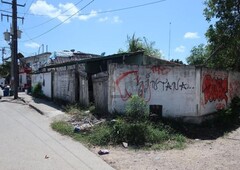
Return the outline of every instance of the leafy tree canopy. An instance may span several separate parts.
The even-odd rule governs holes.
[[[231,70],[240,70],[240,0],[206,0],[205,3],[206,7],[204,11],[205,16],[207,21],[212,21],[216,23],[210,25],[206,33],[206,37],[208,38],[208,43],[209,43],[208,47],[212,54],[211,59],[212,66],[215,68],[223,68]]]
[[[173,62],[179,64],[184,64],[181,60],[177,59],[171,59],[170,62]]]
[[[6,77],[10,75],[11,62],[5,62],[5,64],[0,65],[0,77]]]
[[[127,36],[127,49],[125,52],[123,49],[119,49],[118,53],[129,52],[130,52],[144,51],[144,54],[150,56],[158,58],[162,58],[162,55],[159,49],[154,48],[155,42],[152,42],[148,41],[146,37],[140,38],[141,37],[136,38],[134,33],[131,37],[129,36]]]
[[[195,46],[193,47],[190,52],[191,53],[189,57],[187,57],[187,63],[190,65],[201,65],[205,64],[205,62],[207,59],[210,53],[208,49],[208,47],[203,44],[199,44],[201,45]]]

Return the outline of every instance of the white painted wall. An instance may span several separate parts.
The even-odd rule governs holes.
[[[32,87],[39,83],[41,83],[42,87],[43,94],[50,98],[52,97],[51,92],[51,85],[52,79],[51,72],[48,72],[46,73],[32,74]]]
[[[19,76],[19,86],[20,88],[24,88],[24,85],[27,84],[27,74],[25,73],[20,73]]]
[[[126,104],[131,95],[136,95],[143,96],[148,105],[163,105],[162,115],[165,117],[192,117],[203,116],[221,109],[228,107],[232,99],[237,96],[240,97],[240,72],[231,72],[202,68],[197,68],[190,66],[135,66],[111,64],[109,67],[109,81],[108,108],[109,112],[124,112]]]
[[[118,111],[119,112],[124,112],[126,104],[131,95],[137,94],[140,96],[144,97],[145,101],[150,105],[163,105],[162,115],[165,117],[194,116],[196,116],[198,111],[198,101],[196,97],[197,93],[199,90],[196,84],[196,72],[195,67],[184,67],[177,66],[173,67],[169,66],[138,66],[116,65],[114,64],[109,66],[109,99],[108,104],[110,112]]]
[[[60,71],[54,72],[54,98],[64,100],[64,101],[75,102],[76,94],[78,94],[74,91],[76,90],[76,85],[75,70],[62,70],[64,71]]]

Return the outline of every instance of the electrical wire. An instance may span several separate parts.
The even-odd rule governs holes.
[[[132,6],[122,8],[110,10],[97,12],[99,13],[98,14],[110,13],[115,12],[126,10],[137,8],[151,5],[159,3],[166,1],[167,0],[157,0],[159,1],[155,1],[143,4]],[[89,14],[85,14],[83,15],[87,15]]]
[[[60,16],[68,16],[66,15],[61,15],[63,14],[70,10],[71,9],[76,6],[84,0],[82,0],[78,1],[78,2],[73,5],[75,6],[71,6],[73,7],[67,9],[67,10],[64,11],[60,14],[55,17],[52,18],[42,23],[32,27],[26,28],[24,29],[26,30],[33,29],[41,26],[45,24],[50,22]],[[48,16],[46,15],[38,15],[41,16]],[[31,14],[34,15],[36,14]],[[70,16],[72,15],[67,15]]]
[[[47,31],[46,31],[43,33],[39,35],[32,38],[31,40],[37,39],[38,38],[50,32],[58,27],[64,23],[68,20],[70,19],[82,10],[84,9],[92,3],[95,1],[93,0],[91,1],[83,7],[73,14],[67,18],[63,21],[58,24]],[[25,42],[30,40],[25,40],[27,41],[22,41]]]
[[[24,16],[22,17],[25,17],[29,10],[32,4],[35,0],[32,0],[30,3],[30,4],[26,11],[24,12]],[[27,4],[28,0],[26,0],[25,4]]]
[[[157,0],[159,1],[154,1],[147,3],[138,5],[132,6],[121,8],[110,10],[103,11],[99,11],[98,14],[102,14],[107,13],[116,12],[126,10],[137,8],[141,7],[148,6],[159,3],[166,1],[168,0]],[[48,15],[33,14],[28,13],[28,14],[25,15],[40,16],[46,16]],[[82,13],[84,14],[80,14],[83,15],[88,15],[92,13]],[[61,15],[64,16],[71,16],[69,15]]]
[[[121,8],[111,10],[101,11],[97,12],[97,14],[102,14],[116,12],[126,10],[137,8],[151,5],[159,3],[166,1],[167,0],[157,0],[159,1],[155,1],[143,4],[132,6]],[[41,26],[47,23],[48,23],[53,20],[57,18],[59,15],[58,16],[46,21],[47,22],[44,22],[35,26],[24,29],[26,30],[33,29]],[[40,15],[32,14],[28,14],[26,15],[41,16],[48,16],[46,15]],[[80,16],[89,15],[92,13],[83,13],[85,14],[81,14]],[[59,14],[62,16],[71,16],[69,15],[65,15]]]

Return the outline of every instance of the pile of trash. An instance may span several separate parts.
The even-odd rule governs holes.
[[[89,131],[90,129],[96,125],[100,124],[106,121],[105,119],[98,119],[93,115],[89,112],[91,111],[86,111],[82,114],[80,114],[72,116],[72,117],[68,122],[72,124],[74,127],[74,132],[78,133],[79,132]]]

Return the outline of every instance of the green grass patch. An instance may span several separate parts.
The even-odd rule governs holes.
[[[147,104],[141,97],[137,96],[132,96],[127,105],[126,110],[126,114],[114,120],[109,120],[103,123],[96,125],[88,131],[81,131],[81,128],[79,133],[74,133],[74,127],[70,123],[64,122],[55,122],[52,124],[52,128],[62,134],[70,136],[74,139],[91,145],[105,146],[108,145],[120,145],[124,142],[128,143],[129,146],[133,146],[138,148],[161,149],[170,149],[175,148],[179,149],[184,147],[185,141],[185,137],[175,132],[171,127],[164,124],[160,122],[158,123],[154,123],[148,120],[149,113]],[[70,105],[65,108],[66,112],[74,116],[76,120],[80,120],[86,117],[91,118],[92,114],[83,110],[79,105]],[[90,109],[94,110],[95,108]]]
[[[172,148],[180,149],[184,148],[186,140],[184,136],[173,132],[168,129],[160,128],[150,122],[129,123],[123,119],[118,119],[114,122],[106,122],[100,125],[96,125],[89,131],[84,132],[74,133],[74,127],[70,123],[61,121],[59,122],[53,122],[51,126],[56,131],[64,135],[69,136],[78,141],[95,146],[120,145],[124,142],[126,142],[131,146],[136,146],[139,148],[145,148],[157,150],[160,149],[174,149]]]

